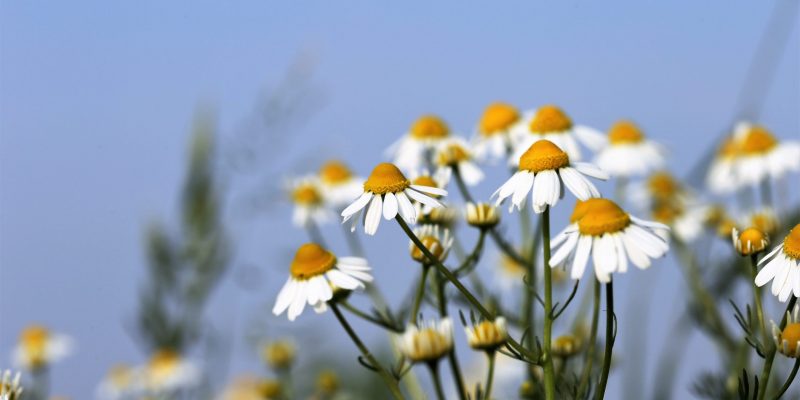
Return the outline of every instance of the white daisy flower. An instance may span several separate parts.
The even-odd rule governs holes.
[[[354,257],[344,257],[337,259],[334,254],[314,243],[308,243],[303,245],[298,249],[290,267],[290,276],[279,293],[272,311],[274,315],[279,315],[288,309],[288,319],[292,321],[301,314],[307,304],[314,306],[331,300],[335,294],[332,285],[345,290],[353,290],[364,287],[364,282],[371,282],[373,278],[369,273],[370,269],[365,259]]]
[[[399,214],[407,223],[414,223],[419,215],[411,203],[411,199],[430,207],[442,207],[441,203],[432,196],[447,196],[447,191],[435,187],[412,184],[393,163],[381,163],[375,167],[365,183],[362,195],[342,211],[343,223],[355,216],[351,230],[353,230],[363,210],[369,205],[364,218],[364,229],[367,234],[372,235],[376,233],[382,216],[387,220],[395,218]]]
[[[763,126],[743,122],[738,124],[734,132],[734,139],[737,144],[737,157],[735,163],[735,172],[740,185],[756,185],[767,179],[778,179],[792,171],[800,171],[800,142],[791,141],[787,142],[780,142]]]
[[[466,220],[469,225],[481,229],[488,229],[494,227],[499,223],[500,217],[497,208],[488,203],[474,203],[468,202],[466,205]]]
[[[581,153],[578,142],[593,150],[599,150],[606,142],[601,132],[583,125],[574,125],[571,119],[559,107],[552,105],[545,105],[538,109],[527,113],[522,118],[511,130],[511,135],[514,146],[514,152],[510,161],[515,166],[521,155],[535,142],[542,139],[549,140],[565,151],[573,161],[581,161]]]
[[[734,227],[731,233],[731,237],[734,248],[743,256],[750,256],[765,251],[765,250],[769,244],[769,239],[768,235],[756,228],[748,228],[741,232]]]
[[[786,302],[793,293],[795,297],[800,297],[800,224],[797,224],[786,237],[781,245],[776,247],[759,261],[758,265],[762,267],[755,279],[755,284],[760,287],[772,281],[771,291],[773,295],[777,296],[781,302]]]
[[[595,164],[613,176],[623,177],[640,176],[659,168],[664,164],[664,150],[656,143],[646,139],[643,133],[637,125],[630,121],[623,120],[615,123],[608,132],[608,142],[599,152],[595,159]]]
[[[486,107],[476,129],[476,134],[472,140],[472,144],[475,157],[480,160],[497,160],[506,157],[511,145],[510,130],[520,121],[520,115],[518,111],[515,107],[505,103],[499,102],[495,102]]]
[[[449,353],[453,347],[452,321],[448,318],[444,318],[439,321],[434,321],[424,322],[418,327],[414,325],[409,325],[403,334],[397,337],[399,350],[403,355],[413,363],[422,362],[433,362],[438,360]]]
[[[800,306],[796,305],[791,311],[787,311],[786,316],[786,325],[782,331],[775,322],[771,320],[771,323],[774,342],[779,352],[789,358],[800,358]]]
[[[670,203],[682,207],[688,206],[695,203],[694,194],[690,191],[677,179],[670,173],[666,171],[659,171],[650,175],[643,181],[633,185],[629,191],[630,198],[634,205],[641,210],[650,210],[657,205],[665,203]]]
[[[192,362],[182,357],[177,351],[170,349],[161,349],[152,354],[147,364],[140,368],[138,373],[141,378],[140,384],[146,393],[161,395],[195,387],[200,383],[201,375],[200,369]]]
[[[20,384],[21,374],[18,372],[12,375],[12,371],[8,370],[4,370],[0,379],[0,400],[20,400],[22,395],[23,388]]]
[[[292,183],[291,192],[291,200],[294,205],[293,218],[293,224],[298,227],[306,227],[311,223],[318,225],[324,224],[332,220],[334,215],[329,209],[325,207],[324,198],[317,180],[309,177],[299,179]]]
[[[727,194],[732,192],[739,188],[738,180],[735,173],[735,163],[737,156],[737,144],[733,137],[726,137],[720,145],[714,158],[711,163],[706,180],[707,185],[711,191],[717,194]]]
[[[494,321],[484,320],[477,323],[471,326],[465,327],[465,330],[469,346],[474,349],[478,350],[493,351],[505,344],[508,338],[507,324],[504,317],[497,317]]]
[[[320,169],[318,173],[319,179],[319,185],[323,196],[326,202],[336,209],[340,209],[349,204],[362,193],[363,179],[356,177],[351,171],[343,162],[336,160],[332,160],[325,163]]]
[[[453,137],[442,141],[437,147],[435,156],[435,160],[439,170],[451,171],[457,167],[465,183],[470,186],[474,186],[484,179],[484,174],[473,160],[473,156],[470,151],[466,142],[460,138]]]
[[[110,368],[106,376],[99,384],[96,391],[97,398],[103,400],[119,400],[128,398],[132,398],[132,393],[136,390],[137,375],[137,371],[132,367],[120,364]]]
[[[425,225],[414,230],[415,235],[423,243],[430,253],[434,255],[439,262],[444,262],[448,255],[454,240],[450,233],[450,230],[446,228],[440,229],[439,225]],[[423,253],[411,240],[409,250],[413,259],[421,263],[427,261],[427,257]]]
[[[584,175],[604,180],[608,178],[607,174],[591,164],[581,163],[571,164],[568,154],[552,142],[548,140],[539,140],[531,145],[525,153],[520,156],[519,163],[519,170],[494,193],[491,197],[497,196],[496,205],[501,204],[507,197],[512,197],[510,211],[516,206],[518,210],[524,205],[527,195],[531,193],[533,211],[540,214],[547,206],[554,207],[563,195],[563,186],[567,187],[578,199],[583,200],[601,196],[595,187]]]
[[[616,203],[607,199],[598,198],[587,200],[583,206],[583,214],[574,225],[555,237],[551,243],[554,253],[548,265],[555,267],[564,264],[570,257],[572,266],[571,275],[573,279],[581,279],[591,254],[593,260],[596,278],[601,282],[606,283],[610,282],[610,274],[615,272],[622,273],[627,271],[629,258],[633,264],[642,269],[649,268],[652,259],[664,256],[667,252],[669,245],[654,231],[670,229],[663,224],[641,220],[625,212]]]
[[[407,172],[416,170],[432,163],[431,154],[437,145],[443,140],[450,136],[450,130],[447,124],[440,117],[433,115],[424,115],[415,121],[408,132],[400,139],[389,147],[387,152],[393,159],[395,165]]]
[[[35,370],[46,367],[51,364],[59,361],[71,354],[74,348],[73,340],[69,336],[53,332],[44,326],[36,325],[32,325],[25,328],[20,335],[19,342],[12,352],[12,362],[15,366],[29,370]]]

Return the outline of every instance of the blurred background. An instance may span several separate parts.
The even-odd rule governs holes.
[[[479,4],[459,2],[381,4],[359,1],[282,4],[275,2],[71,2],[1,1],[0,9],[0,367],[7,367],[20,331],[34,321],[71,336],[77,344],[75,353],[52,369],[52,393],[87,399],[113,363],[142,363],[146,353],[136,332],[140,296],[147,279],[146,230],[156,221],[173,233],[180,232],[182,187],[189,157],[188,142],[200,115],[214,135],[220,214],[230,247],[219,286],[210,293],[206,315],[219,357],[210,359],[218,386],[237,373],[263,370],[253,344],[264,338],[295,336],[301,369],[318,367],[315,357],[323,354],[363,375],[370,373],[355,364],[356,350],[339,330],[332,315],[306,313],[292,324],[269,313],[296,247],[308,239],[305,232],[291,227],[291,206],[283,192],[287,178],[313,172],[328,158],[342,158],[363,176],[384,157],[384,151],[422,113],[439,113],[455,131],[470,136],[485,105],[499,99],[526,109],[549,103],[560,104],[577,122],[605,130],[615,119],[631,118],[670,150],[670,170],[685,177],[736,119],[748,117],[765,124],[781,139],[800,139],[800,33],[795,25],[783,45],[757,49],[772,25],[776,4],[789,10],[782,23],[799,20],[794,0],[781,2],[648,1]],[[636,270],[618,279],[621,309],[631,296],[642,296],[641,282],[650,279],[649,310],[641,321],[625,321],[622,308],[618,344],[635,335],[647,335],[646,362],[634,393],[650,394],[656,357],[670,339],[670,329],[685,308],[685,284],[669,258],[645,273]],[[405,261],[408,242],[397,227],[386,223],[375,237],[363,238],[378,284],[391,300],[401,298],[416,274]],[[690,396],[692,378],[719,363],[711,343],[696,332],[683,344],[688,347],[678,372],[675,398]],[[502,183],[506,172],[496,167],[474,193],[485,200]],[[322,229],[334,249],[347,252],[337,223]],[[621,370],[612,374],[608,398],[621,398],[625,379]],[[385,343],[385,335],[370,325],[355,323],[373,345]],[[480,268],[489,282],[497,257],[491,245]],[[755,56],[771,60],[755,71],[757,86],[745,84]],[[553,224],[566,224],[564,207]],[[455,340],[465,342],[459,328]]]

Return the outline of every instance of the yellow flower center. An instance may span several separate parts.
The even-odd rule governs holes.
[[[563,132],[572,128],[572,121],[559,107],[552,105],[545,105],[538,109],[534,117],[529,124],[529,132],[542,134]]]
[[[403,191],[410,185],[409,181],[395,165],[390,163],[381,163],[376,166],[364,184],[364,190],[376,194],[395,193]]]
[[[485,320],[472,327],[472,332],[475,337],[470,337],[469,345],[473,348],[478,349],[487,349],[494,348],[502,344],[506,341],[507,336],[506,332],[500,329],[496,322]]]
[[[788,343],[788,352],[790,355],[795,353],[797,350],[797,342],[800,341],[800,323],[792,323],[787,325],[784,329],[781,334],[781,341],[786,340]]]
[[[308,279],[325,273],[333,268],[336,260],[334,255],[317,244],[313,243],[306,243],[297,250],[295,257],[290,266],[290,272],[293,277],[300,280]]]
[[[21,345],[24,350],[26,356],[30,362],[33,368],[37,368],[43,365],[47,362],[47,358],[46,351],[47,343],[50,337],[50,333],[48,329],[42,326],[36,325],[32,325],[23,330],[20,336]]]
[[[667,224],[671,224],[677,217],[683,213],[683,210],[677,205],[672,202],[660,202],[652,209],[652,215],[655,220],[662,223]]]
[[[756,125],[751,128],[740,142],[739,147],[740,152],[745,155],[753,155],[765,153],[773,149],[778,143],[774,136],[767,130],[764,127]]]
[[[442,256],[445,250],[438,238],[434,236],[424,236],[419,239],[423,244],[437,260],[441,260],[441,256]],[[420,248],[415,245],[411,251],[411,255],[413,259],[419,262],[427,262],[427,259]]]
[[[284,369],[290,366],[294,360],[295,352],[294,347],[289,343],[285,341],[277,341],[268,344],[263,348],[262,355],[263,358],[270,367],[277,369]]]
[[[795,260],[800,260],[800,224],[798,224],[789,233],[784,240],[783,247],[783,252],[789,257]]]
[[[637,125],[630,121],[623,120],[615,123],[610,129],[608,134],[609,142],[612,144],[626,144],[639,143],[644,140],[644,135]]]
[[[471,159],[470,152],[462,146],[458,144],[451,144],[438,152],[437,163],[444,166],[456,164],[460,162],[467,161]]]
[[[738,240],[741,244],[740,252],[744,255],[748,255],[762,251],[765,249],[767,242],[767,236],[757,228],[747,228],[739,234]]]
[[[630,223],[630,216],[620,208],[617,204],[610,200],[601,198],[596,198],[587,200],[590,204],[587,212],[578,222],[579,230],[582,235],[601,236],[607,233],[612,233],[620,231],[626,228]]]
[[[410,131],[411,136],[418,139],[440,139],[449,136],[449,129],[446,123],[438,117],[433,115],[424,115],[414,122]]]
[[[169,349],[164,349],[158,351],[152,355],[148,364],[148,373],[153,380],[157,382],[161,382],[169,378],[176,370],[180,362],[180,356],[176,351]]]
[[[680,183],[670,174],[667,172],[656,172],[647,180],[647,186],[652,196],[659,200],[667,200],[671,199],[682,191]]]
[[[569,165],[569,156],[555,144],[547,140],[539,140],[530,146],[530,148],[520,157],[519,164],[519,170],[526,170],[535,173],[546,170],[555,170]]]
[[[323,183],[334,185],[343,183],[348,181],[352,178],[352,174],[349,168],[343,163],[337,160],[333,160],[326,163],[320,168],[319,173],[320,178]]]
[[[322,201],[322,197],[318,190],[311,184],[302,184],[295,188],[292,194],[292,198],[295,203],[303,205],[319,205]]]
[[[489,104],[485,110],[479,124],[479,130],[482,135],[489,136],[506,131],[512,125],[519,120],[520,116],[516,108],[508,104],[500,102]]]
[[[725,138],[718,149],[717,156],[722,159],[730,159],[736,156],[738,151],[737,146],[738,148],[735,138],[731,136]]]
[[[570,217],[570,224],[575,223],[581,219],[585,215],[588,210],[591,203],[587,201],[583,201],[578,199],[574,207],[573,212]]]
[[[409,358],[416,362],[421,361],[426,361],[439,359],[449,350],[447,338],[434,328],[426,328],[419,331],[412,339],[412,346],[413,354],[409,354]]]

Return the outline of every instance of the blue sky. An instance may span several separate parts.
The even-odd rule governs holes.
[[[673,171],[684,174],[720,130],[734,120],[737,97],[750,60],[768,19],[772,2],[688,1],[658,2],[511,2],[488,5],[476,2],[381,4],[362,1],[293,3],[249,2],[69,2],[7,1],[0,3],[0,301],[0,367],[4,366],[19,330],[28,322],[40,321],[77,338],[79,352],[54,370],[53,388],[59,393],[80,397],[89,394],[108,366],[119,361],[140,362],[141,355],[124,327],[132,318],[143,273],[142,230],[148,221],[161,217],[174,221],[188,133],[197,105],[211,105],[218,115],[221,134],[229,139],[253,118],[253,107],[285,78],[286,71],[301,59],[313,68],[309,97],[318,106],[287,132],[281,157],[270,167],[291,174],[304,173],[299,161],[334,156],[346,159],[363,175],[382,158],[382,152],[420,113],[437,112],[461,132],[469,133],[484,105],[500,99],[528,108],[552,102],[562,105],[576,121],[605,129],[617,118],[632,118],[670,149]],[[287,250],[305,240],[303,232],[290,230],[289,206],[280,203],[261,214],[243,216],[231,207],[229,225],[237,244],[236,268],[253,264],[265,277],[258,291],[241,292],[230,277],[213,299],[219,325],[236,324],[242,336],[248,321],[267,310],[283,278]],[[762,121],[784,139],[800,137],[800,49],[796,28],[763,107]],[[367,242],[371,249],[401,256],[406,245],[399,231],[387,225],[382,235]],[[664,296],[684,287],[669,261],[659,264],[654,292]],[[234,205],[236,194],[251,193],[259,176],[226,178]],[[256,361],[241,342],[234,353],[233,370],[257,369]],[[395,265],[378,270],[378,280],[411,280],[412,275]],[[712,366],[703,340],[693,340],[693,365]],[[657,299],[651,323],[674,318],[676,308]],[[306,316],[299,327],[334,326],[328,315],[317,318]],[[486,198],[503,179],[497,174],[476,192]],[[285,332],[288,324],[269,319],[273,332]],[[283,182],[272,176],[267,183],[277,187]],[[683,387],[692,372],[682,371]],[[667,324],[655,328],[659,339]],[[622,279],[648,279],[644,275]]]

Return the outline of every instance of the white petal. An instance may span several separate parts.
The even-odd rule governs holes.
[[[425,194],[416,191],[412,189],[407,189],[403,192],[412,199],[427,206],[436,207],[440,207],[443,205],[439,201]]]
[[[397,215],[398,211],[398,203],[397,199],[393,193],[386,193],[384,196],[383,213],[383,217],[387,220],[393,219]]]
[[[534,174],[528,172],[520,171],[519,176],[516,180],[512,198],[512,203],[519,209],[524,203],[524,201],[532,187],[534,183]]]
[[[493,193],[492,197],[498,196],[497,198],[495,206],[497,206],[506,198],[514,193],[516,186],[516,182],[519,178],[522,171],[518,171],[513,175],[499,188]]]
[[[371,192],[364,192],[360,197],[343,210],[341,214],[344,218],[343,222],[346,221],[354,214],[365,207],[369,202],[373,195]]]
[[[609,175],[604,171],[592,164],[588,163],[580,162],[570,164],[581,173],[588,176],[601,180],[605,180],[609,179]]]
[[[569,167],[565,167],[558,170],[563,183],[577,199],[584,201],[590,198],[592,194],[587,184],[588,182],[584,180],[578,171]]]
[[[307,281],[299,281],[297,284],[296,294],[288,310],[288,319],[293,322],[302,312],[307,302],[307,294],[308,286]]]
[[[622,236],[622,240],[625,246],[626,253],[630,258],[632,263],[641,269],[647,269],[651,264],[650,258],[642,251],[633,239],[629,237],[627,231],[623,231]]]
[[[782,264],[780,259],[776,258],[761,268],[757,275],[755,279],[755,284],[759,287],[763,286],[767,283],[774,278],[779,271]]]
[[[335,285],[344,289],[353,290],[360,287],[363,287],[363,283],[360,282],[354,278],[336,269],[332,269],[325,274]]]
[[[579,237],[579,233],[575,232],[570,235],[564,244],[559,248],[557,250],[551,258],[549,263],[551,267],[560,266],[573,251],[578,242]]]
[[[297,287],[296,285],[296,281],[289,277],[277,296],[276,302],[274,306],[272,311],[274,315],[279,315],[288,308],[292,301],[296,292]]]
[[[411,188],[415,190],[420,192],[434,195],[445,196],[449,193],[446,190],[436,187],[421,185],[410,185]]]
[[[623,244],[622,237],[625,233],[616,233],[610,235],[614,241],[617,257],[617,265],[616,272],[623,273],[627,272],[628,264],[625,248]]]
[[[379,225],[381,219],[382,209],[382,200],[380,195],[375,195],[370,205],[366,215],[365,224],[365,232],[369,235],[374,235],[376,232]]]
[[[580,279],[584,272],[586,265],[588,262],[592,246],[592,236],[580,236],[572,266],[571,275],[572,279]]]
[[[415,223],[416,219],[416,212],[408,197],[402,192],[398,192],[396,196],[399,206],[399,211],[401,216],[406,222],[411,224]]]
[[[788,278],[789,273],[791,269],[791,265],[786,258],[781,255],[779,258],[780,265],[775,277],[772,282],[771,291],[773,295],[778,296],[785,283]]]

